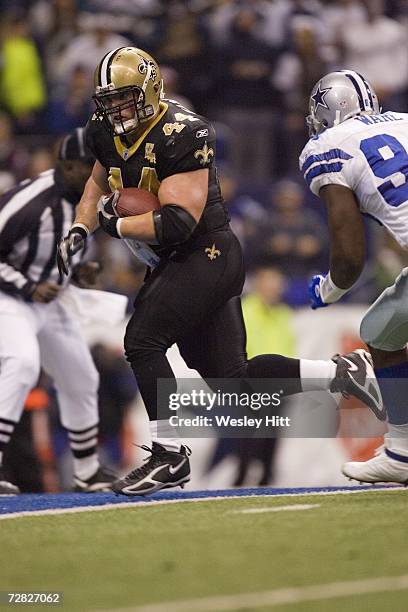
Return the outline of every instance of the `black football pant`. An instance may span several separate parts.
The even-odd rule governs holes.
[[[175,343],[189,368],[196,369],[203,378],[272,378],[295,379],[294,383],[288,381],[287,394],[300,392],[299,361],[275,355],[263,355],[247,361],[246,352],[246,335],[240,300],[245,275],[241,247],[232,230],[222,229],[198,237],[188,251],[179,253],[168,260],[161,262],[147,279],[135,301],[135,310],[128,324],[125,336],[125,346],[126,356],[133,370],[150,419],[157,420],[157,378],[174,379],[174,387],[170,392],[176,392],[176,383],[173,372],[166,357],[166,350]]]

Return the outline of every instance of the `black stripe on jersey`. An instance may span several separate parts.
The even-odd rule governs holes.
[[[23,294],[23,296],[25,292],[24,289],[24,285],[21,289],[16,286],[16,284],[11,281],[4,281],[4,280],[0,278],[0,291],[4,291],[6,293],[10,295],[16,295]]]
[[[3,264],[0,271],[0,290],[11,295],[29,295],[34,283],[27,275],[32,265],[40,266],[44,277],[44,260],[37,261],[39,253],[39,246],[42,239],[43,224],[42,215],[54,200],[58,192],[55,182],[53,172],[48,172],[31,181],[25,181],[4,195],[0,199],[0,207],[1,215],[8,217],[0,232],[0,260]],[[52,250],[52,264],[55,265],[55,253],[57,237],[54,235],[46,238],[50,243],[50,254]],[[22,263],[17,267],[9,262],[10,256],[16,253]],[[26,238],[27,242],[23,245],[20,241]],[[44,222],[48,224],[48,215]]]
[[[362,93],[359,85],[355,78],[351,74],[347,73],[346,76],[350,79],[354,86],[356,90],[359,100],[360,110],[363,111],[365,110],[365,107]]]
[[[31,233],[29,236],[29,245],[27,253],[25,258],[21,266],[21,272],[25,275],[36,257],[39,243],[39,230],[38,225]]]
[[[56,264],[56,258],[57,248],[59,243],[62,238],[63,228],[63,213],[62,206],[58,201],[55,207],[53,207],[52,212],[54,231],[53,247],[49,258],[46,265],[44,267],[38,282],[40,283],[46,281],[53,269]]]
[[[31,183],[35,180],[33,179],[26,179],[13,187],[9,190],[4,193],[0,196],[0,211],[7,205],[10,199],[20,191],[26,188]]]
[[[1,232],[0,237],[1,248],[2,254],[6,254],[10,252],[14,244],[22,238],[32,232],[34,226],[39,226],[39,219],[45,208],[49,205],[50,195],[55,188],[54,184],[41,191],[34,197],[30,198],[29,190],[27,190],[27,198],[17,212],[8,219]],[[7,208],[6,207],[11,198],[9,197],[3,208]],[[25,185],[18,191],[22,191],[28,187]],[[11,197],[17,196],[19,192],[14,192]],[[30,187],[34,185],[35,181],[33,181]]]

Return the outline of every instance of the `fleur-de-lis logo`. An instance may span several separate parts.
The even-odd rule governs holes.
[[[205,141],[203,148],[198,150],[194,153],[194,157],[197,159],[201,157],[200,162],[201,165],[206,165],[204,164],[208,163],[210,157],[215,155],[214,154],[214,150],[212,148],[208,148],[207,141]]]
[[[216,248],[214,243],[210,249],[209,247],[205,249],[205,253],[207,253],[207,256],[211,261],[215,259],[220,255],[221,255],[221,251],[217,249]]]

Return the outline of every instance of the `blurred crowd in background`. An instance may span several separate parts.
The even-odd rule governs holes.
[[[92,111],[93,75],[96,65],[107,51],[125,45],[139,46],[152,54],[162,67],[166,95],[210,119],[216,125],[218,168],[223,194],[230,211],[232,223],[242,243],[248,268],[247,297],[248,336],[263,321],[280,346],[260,350],[295,353],[290,330],[291,309],[307,305],[307,281],[313,273],[328,271],[328,239],[323,206],[307,190],[298,168],[298,157],[308,137],[305,124],[311,87],[325,72],[346,67],[363,73],[375,88],[384,110],[406,111],[408,99],[408,2],[400,0],[101,0],[0,0],[0,194],[26,177],[32,177],[54,165],[57,141],[67,132],[86,123]],[[351,302],[369,303],[394,279],[408,259],[395,242],[371,221],[367,221],[368,264],[356,289],[346,299]],[[90,254],[104,265],[99,287],[128,295],[130,303],[141,284],[145,272],[123,245],[98,231]],[[125,397],[116,397],[115,385],[101,385],[101,406],[110,404],[118,417],[106,417],[105,440],[114,463],[121,463],[109,432],[119,432],[123,414],[136,390],[132,388],[131,375],[124,361],[104,346],[93,347],[99,370],[120,378]],[[52,392],[41,400],[53,403]]]

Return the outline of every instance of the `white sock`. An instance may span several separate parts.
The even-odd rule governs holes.
[[[174,452],[179,452],[181,447],[181,443],[178,437],[176,429],[170,425],[168,419],[162,419],[164,420],[150,421],[150,430],[152,441],[162,445],[168,450]]]
[[[408,455],[408,424],[396,425],[388,423],[388,432],[385,436],[386,442],[386,446],[391,450],[406,456]]]
[[[97,453],[93,453],[92,455],[86,457],[80,458],[73,457],[74,473],[78,478],[82,480],[86,480],[90,478],[98,470],[99,466],[99,461]]]
[[[322,360],[314,360],[300,359],[300,373],[302,390],[305,391],[329,390],[331,382],[335,378],[337,365],[331,360],[326,361]]]

